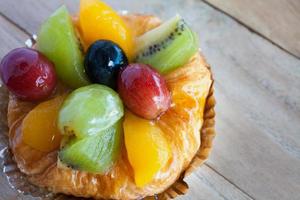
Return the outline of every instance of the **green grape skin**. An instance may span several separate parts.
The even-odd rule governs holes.
[[[75,136],[78,140],[86,137],[95,135],[106,129],[110,127],[118,121],[124,115],[124,111],[123,104],[119,96],[115,91],[108,87],[103,85],[97,84],[93,84],[88,86],[82,87],[75,90],[66,98],[59,112],[58,119],[58,127],[62,134],[63,135],[71,136]]]

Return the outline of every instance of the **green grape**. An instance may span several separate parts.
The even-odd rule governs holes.
[[[71,136],[74,135],[77,139],[81,139],[90,136],[96,135],[102,131],[110,127],[118,121],[124,114],[123,105],[121,100],[116,92],[110,88],[106,86],[97,84],[93,84],[88,86],[82,87],[75,90],[67,97],[62,106],[59,113],[58,120],[58,126],[60,130],[63,135]]]

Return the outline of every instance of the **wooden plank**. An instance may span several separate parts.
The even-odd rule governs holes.
[[[190,186],[190,191],[184,196],[177,198],[181,200],[187,199],[208,200],[214,200],[218,199],[227,200],[232,200],[236,199],[241,200],[254,200],[250,196],[244,193],[237,188],[233,185],[228,183],[229,182],[210,168],[205,165],[198,169],[186,179]],[[212,191],[209,193],[206,191]],[[201,189],[205,188],[206,190]]]
[[[224,0],[205,0],[205,2],[208,2],[216,7],[232,16],[264,36],[288,51],[295,55],[299,58],[300,56],[300,0],[284,0],[286,1],[278,0]]]
[[[216,14],[211,8],[207,12],[203,12],[195,21],[202,40],[202,49],[213,67],[216,78],[217,110],[217,129],[219,134],[216,139],[214,152],[208,162],[212,167],[256,199],[299,199],[300,181],[300,156],[299,152],[300,146],[299,124],[300,118],[299,112],[300,78],[299,60],[278,49],[273,45],[242,27],[231,19],[220,13]]]
[[[0,44],[1,42],[0,51],[0,58],[1,58],[12,49],[18,47],[24,46],[24,42],[28,37],[28,35],[27,35],[14,26],[1,16],[0,17]]]
[[[299,193],[300,187],[300,137],[299,133],[300,127],[299,121],[300,117],[300,61],[279,49],[267,41],[254,34],[230,18],[201,2],[196,0],[182,1],[183,0],[165,1],[154,0],[145,2],[129,0],[123,1],[112,0],[108,2],[118,9],[126,9],[130,11],[156,13],[165,19],[177,12],[183,15],[199,34],[203,51],[212,65],[216,80],[216,94],[218,102],[217,111],[217,130],[219,134],[216,139],[213,153],[208,163],[213,169],[225,177],[218,182],[203,172],[212,183],[213,187],[208,188],[216,193],[209,192],[205,186],[211,185],[195,174],[189,180],[192,188],[186,199],[195,199],[208,197],[208,199],[231,199],[235,198],[227,195],[232,192],[232,187],[240,189],[255,199],[300,199]],[[32,4],[40,4],[32,7],[46,10],[36,12],[36,18],[38,24],[52,11],[59,5],[58,1],[42,1],[26,0],[22,1],[27,3],[21,11],[11,9],[21,2],[5,0],[0,3],[0,11],[31,32],[36,32],[38,25],[33,25],[30,18],[35,16],[34,12],[29,10]],[[71,5],[71,10],[75,10],[75,3]],[[245,197],[240,195],[237,199],[242,199]]]
[[[33,33],[37,33],[41,23],[49,16],[50,16],[53,11],[61,5],[63,1],[59,1],[57,0],[53,1],[49,1],[43,0],[38,3],[36,1],[32,0],[25,0],[21,2],[16,0],[11,1],[7,0],[1,0],[0,3],[0,12],[7,16],[13,21],[17,23],[20,27],[24,28],[26,32]],[[21,5],[23,9],[15,9]],[[16,12],[16,14],[12,16],[12,12]],[[72,5],[71,1],[67,2],[67,3]],[[75,0],[78,2],[76,4],[77,6],[79,1]]]

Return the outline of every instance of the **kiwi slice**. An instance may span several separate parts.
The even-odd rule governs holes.
[[[197,52],[198,48],[198,40],[196,34],[193,32],[182,18],[181,16],[177,15],[175,17],[167,21],[158,27],[152,30],[137,38],[137,51],[136,62],[148,64],[157,69],[161,73],[167,73],[187,63],[190,58]]]
[[[93,136],[87,137],[83,139],[78,139],[74,137],[65,143],[58,155],[60,162],[64,165],[73,169],[83,171],[102,174],[108,171],[115,162],[118,157],[120,151],[120,147],[122,134],[122,125],[121,120],[109,128]]]
[[[42,25],[38,34],[37,41],[37,50],[44,54],[47,58],[51,60],[55,65],[56,72],[61,81],[73,88],[77,88],[90,84],[84,70],[83,61],[83,56],[80,47],[79,41],[76,36],[75,28],[73,26],[72,21],[66,6],[63,5],[54,12]]]

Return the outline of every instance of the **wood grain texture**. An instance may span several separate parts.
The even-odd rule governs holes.
[[[217,135],[213,152],[208,162],[209,167],[205,166],[201,167],[192,176],[187,179],[191,186],[189,193],[180,199],[252,199],[281,200],[285,199],[294,200],[300,199],[300,105],[300,61],[247,29],[229,17],[198,0],[182,0],[162,1],[157,0],[143,1],[128,0],[124,1],[111,0],[107,2],[117,9],[124,9],[134,12],[154,13],[165,19],[172,16],[177,12],[184,16],[199,35],[202,49],[212,67],[216,81],[217,115]],[[57,0],[50,1],[42,0],[38,1],[32,0],[0,0],[0,11],[30,33],[36,33],[42,21],[62,3]],[[65,0],[71,10],[75,11],[79,1]],[[22,3],[22,9],[13,9]]]
[[[226,199],[231,200],[253,200],[253,199],[241,191],[233,185],[228,183],[228,181],[207,166],[203,165],[186,179],[190,187],[190,191],[186,195],[176,198],[179,200],[183,200],[187,199],[192,200],[218,200],[222,200]],[[212,192],[206,192],[210,190]],[[205,190],[202,189],[205,188]]]
[[[21,31],[16,27],[1,16],[0,17],[0,44],[1,42],[0,51],[0,58],[1,58],[9,51],[14,48],[23,46],[24,45],[24,41],[29,37],[25,33]]]
[[[300,1],[298,0],[239,0],[204,0],[206,1],[232,16],[248,26],[255,31],[256,31],[288,51],[300,58]]]

